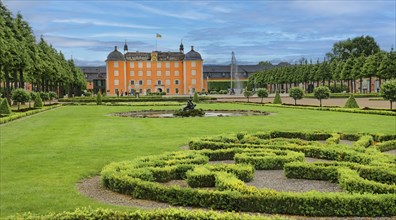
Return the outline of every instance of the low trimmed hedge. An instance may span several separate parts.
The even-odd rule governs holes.
[[[283,169],[283,166],[287,163],[295,161],[304,161],[305,156],[303,153],[290,151],[286,150],[264,150],[266,151],[252,152],[244,152],[235,154],[234,159],[237,164],[248,164],[253,165],[255,169],[260,170],[268,170]]]
[[[114,191],[129,195],[136,198],[146,199],[169,203],[175,205],[192,206],[226,210],[316,216],[396,216],[396,194],[395,189],[396,165],[394,156],[383,154],[373,146],[369,148],[331,144],[321,144],[317,142],[298,139],[290,139],[290,143],[282,136],[324,140],[334,136],[330,134],[317,132],[311,133],[276,132],[242,133],[196,139],[190,142],[190,148],[200,150],[185,151],[138,159],[132,162],[114,163],[107,166],[103,169],[101,175],[104,186]],[[207,164],[209,160],[227,160],[233,158],[238,162],[237,156],[245,156],[248,160],[268,156],[266,162],[278,156],[277,152],[281,152],[285,157],[294,155],[296,160],[304,159],[304,155],[317,158],[336,160],[332,162],[318,162],[314,163],[296,162],[283,163],[286,176],[295,178],[318,179],[336,182],[347,192],[331,193],[321,193],[313,191],[304,193],[290,192],[279,192],[268,189],[258,189],[252,186],[247,186],[244,182],[253,176],[253,168],[245,170],[241,167],[250,165]],[[192,187],[202,187],[215,186],[213,190],[208,190],[176,186],[168,186],[158,182],[184,178]],[[360,134],[356,137],[352,136],[348,138],[360,138],[369,136],[374,139],[374,135]],[[160,178],[154,173],[161,173]],[[377,135],[378,139],[385,136]]]
[[[60,107],[60,105],[54,105],[50,106],[38,109],[31,110],[26,112],[14,113],[10,115],[5,117],[1,117],[0,120],[0,124],[4,124],[21,118],[32,115],[42,112],[52,109]]]
[[[190,220],[206,220],[210,219],[225,220],[277,220],[287,219],[277,216],[270,217],[235,213],[235,212],[220,212],[201,210],[190,210],[171,208],[165,209],[147,210],[125,211],[120,211],[109,209],[100,208],[96,209],[88,208],[79,208],[74,211],[70,212],[52,213],[40,215],[30,213],[20,214],[8,217],[7,219],[30,220],[47,220],[60,219],[65,220],[88,219],[107,219],[140,220],[160,220],[167,219]]]
[[[354,143],[353,144],[354,147],[358,147],[365,148],[370,147],[368,146],[372,145],[373,141],[373,137],[370,135],[365,135],[361,137]]]
[[[190,99],[189,98],[188,96],[181,96],[167,97],[149,96],[145,96],[137,98],[135,97],[110,97],[104,96],[106,97],[102,97],[102,102],[149,102],[168,101],[172,101],[185,102]],[[95,102],[96,104],[96,97],[75,97],[73,98],[61,98],[57,100],[60,102],[77,102],[86,103]],[[218,99],[214,97],[204,96],[200,96],[199,99],[201,101],[217,100]]]
[[[264,104],[264,106],[275,107],[289,108],[300,109],[314,110],[327,111],[342,112],[353,113],[372,114],[381,115],[392,116],[396,116],[396,112],[395,111],[381,110],[369,110],[357,109],[353,109],[334,107],[322,107],[302,106],[283,105],[275,104]]]
[[[375,148],[382,152],[393,150],[395,150],[396,148],[396,140],[388,140],[390,141],[385,141],[376,145],[375,144]]]
[[[333,144],[339,144],[341,137],[341,135],[337,133],[333,133],[335,134],[332,134],[332,136],[326,139],[326,143],[330,145]]]
[[[380,97],[382,96],[378,93],[368,93],[364,94],[356,93],[331,93],[329,98],[349,98],[351,94],[352,95],[356,98],[367,98],[376,97]],[[313,94],[306,94],[305,93],[304,98],[315,98]]]

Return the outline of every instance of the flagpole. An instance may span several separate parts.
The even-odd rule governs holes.
[[[156,52],[157,50],[157,36],[156,38]]]

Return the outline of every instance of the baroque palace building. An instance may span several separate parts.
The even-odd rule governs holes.
[[[171,95],[179,94],[183,95],[206,90],[206,83],[203,76],[203,61],[201,56],[192,46],[190,51],[184,55],[184,48],[183,44],[180,45],[179,52],[163,52],[159,51],[145,52],[128,52],[128,47],[125,42],[124,49],[124,54],[117,50],[117,46],[107,57],[106,64],[106,91],[108,95],[135,94],[133,93],[148,94],[154,92],[164,92]]]

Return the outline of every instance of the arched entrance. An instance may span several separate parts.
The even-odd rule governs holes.
[[[163,91],[162,88],[158,88],[157,91],[158,92],[162,92]]]

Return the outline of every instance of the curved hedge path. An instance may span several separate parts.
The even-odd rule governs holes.
[[[139,158],[135,160],[108,164],[102,171],[101,176],[104,186],[114,191],[131,196],[135,198],[152,200],[182,206],[191,206],[225,210],[315,216],[396,216],[396,157],[381,152],[396,149],[396,135],[323,133],[319,132],[314,133],[272,131],[251,134],[243,133],[190,140],[190,151],[181,151]],[[264,188],[260,189],[245,184],[253,179],[255,170],[273,170],[283,169],[286,177],[316,180],[324,180],[336,183],[342,188],[343,192],[283,192]],[[185,180],[190,187],[182,187],[174,185],[160,184],[162,183],[181,179]],[[208,164],[209,161],[221,160],[234,160],[236,164]],[[305,157],[310,157],[328,160],[311,163],[305,161]],[[355,141],[353,146],[338,144],[340,140],[348,140]],[[201,187],[215,187],[211,191]],[[320,144],[317,140],[326,141],[326,144]]]

